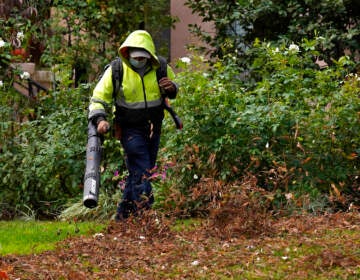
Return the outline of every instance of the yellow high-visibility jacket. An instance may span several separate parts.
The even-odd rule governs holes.
[[[123,76],[119,91],[113,98],[112,68],[108,67],[93,91],[89,107],[89,119],[95,119],[99,117],[106,119],[111,114],[111,110],[114,104],[116,108],[115,114],[116,121],[123,125],[141,125],[147,122],[157,123],[161,122],[164,116],[162,102],[161,94],[156,75],[156,70],[160,65],[159,60],[155,53],[155,47],[150,34],[143,30],[137,30],[130,34],[119,49],[119,54],[122,60]],[[143,76],[135,72],[129,63],[129,47],[142,48],[148,51],[151,56],[151,63]],[[176,77],[170,66],[167,66],[167,76],[172,80]]]

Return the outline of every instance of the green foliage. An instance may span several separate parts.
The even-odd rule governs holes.
[[[115,0],[105,1],[90,0],[88,1],[53,1],[54,10],[55,12],[49,20],[52,32],[47,39],[48,44],[42,59],[43,62],[51,66],[61,63],[66,65],[75,70],[75,84],[77,85],[82,82],[87,82],[102,70],[104,65],[117,56],[117,51],[121,43],[130,32],[137,29],[145,29],[154,34],[155,41],[165,48],[161,52],[168,53],[168,46],[164,39],[160,35],[156,36],[171,26],[173,21],[169,14],[169,2],[164,0],[156,1],[156,5],[151,1],[133,1],[127,2]]]
[[[254,66],[261,75],[262,79],[253,90],[249,91],[250,97],[256,96],[256,110],[249,111],[255,119],[264,121],[257,124],[258,136],[268,143],[267,149],[263,150],[259,158],[270,166],[274,163],[294,172],[294,179],[302,181],[310,181],[311,185],[319,187],[324,185],[326,190],[331,183],[350,186],[356,175],[359,167],[356,160],[359,141],[359,131],[358,114],[360,107],[358,95],[359,91],[358,78],[347,72],[347,64],[352,62],[347,58],[342,56],[334,67],[330,67],[320,70],[314,69],[311,62],[312,52],[299,53],[295,50],[286,49],[283,45],[277,53],[274,48],[265,43],[255,47],[259,59],[255,60]],[[308,43],[305,39],[301,48],[305,49]],[[266,183],[271,185],[271,181]]]
[[[344,194],[356,193],[358,187],[360,130],[359,122],[360,100],[359,77],[348,70],[354,63],[347,57],[342,57],[330,67],[319,69],[312,59],[315,52],[311,46],[316,45],[318,41],[305,40],[299,45],[273,45],[269,43],[257,41],[249,51],[253,59],[250,69],[260,82],[243,81],[243,75],[236,66],[236,56],[229,55],[225,58],[226,64],[219,62],[210,70],[192,68],[179,74],[179,83],[181,87],[181,95],[175,104],[184,119],[184,131],[179,134],[171,134],[166,141],[168,156],[176,158],[177,164],[177,187],[188,197],[196,190],[195,185],[204,178],[216,178],[228,181],[232,181],[249,174],[255,175],[259,186],[271,191],[280,190],[280,195],[276,199],[282,206],[286,201],[284,193],[301,190],[301,186],[309,186],[309,191],[316,190],[321,194],[331,192],[330,198],[346,204]],[[201,201],[189,202],[188,206],[197,207]],[[208,193],[203,204],[212,195]],[[357,201],[356,195],[351,200]]]
[[[34,108],[35,119],[20,123],[16,120],[9,118],[10,113],[15,114],[14,110],[18,105],[16,101],[12,101],[13,96],[18,97],[17,93],[11,92],[2,92],[2,101],[1,112],[9,112],[2,121],[7,125],[1,127],[2,135],[8,135],[2,144],[2,156],[0,162],[1,169],[0,174],[2,187],[0,193],[1,201],[5,209],[10,207],[20,211],[26,206],[32,209],[36,209],[44,215],[55,215],[58,207],[70,197],[78,192],[84,167],[84,153],[86,141],[86,113],[84,105],[84,93],[82,89],[60,92],[53,92],[40,98],[41,108],[38,103],[33,107],[20,102],[22,110]],[[72,106],[68,107],[70,101]]]
[[[244,65],[247,60],[245,53],[255,39],[277,41],[298,42],[305,38],[312,39],[319,36],[323,37],[323,43],[317,46],[321,51],[321,55],[329,64],[333,58],[337,60],[343,55],[346,48],[352,56],[356,57],[356,51],[360,49],[359,41],[360,32],[359,25],[360,5],[358,0],[334,1],[310,1],[290,0],[265,1],[199,0],[189,0],[185,3],[196,13],[203,17],[204,21],[214,23],[216,34],[205,32],[201,26],[197,25],[191,26],[194,33],[198,35],[206,42],[212,46],[214,55],[222,57],[227,53],[234,53],[238,51],[237,56],[242,59],[238,61],[239,65]]]
[[[68,200],[67,206],[61,213],[58,217],[60,220],[67,221],[77,220],[80,221],[106,221],[111,220],[116,212],[116,206],[120,199],[121,195],[119,191],[109,190],[109,188],[101,188],[99,196],[99,204],[97,208],[91,209],[84,207],[81,198]]]
[[[68,200],[74,200],[81,201],[82,187],[85,165],[85,156],[87,136],[87,107],[91,89],[86,86],[76,89],[70,89],[66,91],[55,91],[40,97],[39,104],[27,104],[19,94],[12,91],[6,92],[1,92],[1,134],[5,136],[1,148],[2,155],[0,159],[0,185],[4,187],[0,188],[0,203],[3,209],[2,219],[15,214],[19,215],[32,209],[37,217],[54,217],[65,207]],[[104,140],[103,163],[101,181],[102,193],[108,192],[113,193],[121,177],[115,178],[114,174],[115,170],[121,175],[125,169],[121,154],[120,144],[112,138]],[[19,123],[19,119],[23,119],[28,110],[31,110],[34,119]],[[21,108],[22,112],[17,112],[14,108]],[[16,120],[11,117],[17,115]]]

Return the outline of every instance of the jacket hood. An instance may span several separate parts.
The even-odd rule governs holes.
[[[152,63],[158,66],[159,62],[157,57],[155,53],[156,53],[155,46],[153,40],[151,36],[147,31],[143,30],[137,30],[129,34],[129,35],[125,40],[120,47],[118,51],[121,58],[127,62],[129,58],[129,48],[141,48],[147,51],[151,56]]]

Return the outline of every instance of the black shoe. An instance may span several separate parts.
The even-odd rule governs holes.
[[[125,219],[121,213],[116,213],[115,217],[115,221],[117,222],[121,222],[125,220]]]
[[[136,204],[130,201],[129,201],[124,200],[120,202],[118,206],[116,215],[115,216],[115,220],[118,221],[123,221],[127,219],[131,215],[135,213],[136,213],[137,209]]]

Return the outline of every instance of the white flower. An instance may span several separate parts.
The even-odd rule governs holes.
[[[22,41],[24,38],[24,33],[22,32],[18,32],[16,36],[17,38],[18,39]]]
[[[193,266],[198,266],[199,265],[199,261],[197,260],[194,261],[190,264]]]
[[[5,41],[1,38],[0,39],[0,48],[4,47],[6,45]]]
[[[199,178],[198,175],[194,174],[193,178],[196,180]]]
[[[29,79],[30,78],[30,74],[28,72],[24,72],[20,74],[20,78],[23,79]]]
[[[95,238],[103,238],[104,236],[104,234],[102,233],[96,233],[92,236]]]
[[[295,53],[299,52],[299,46],[295,44],[290,44],[289,49],[290,52],[294,52]]]
[[[265,146],[266,149],[270,148],[269,147],[269,142],[267,142]]]
[[[4,85],[3,81],[1,79],[0,81],[0,87],[3,87]]]
[[[189,64],[191,63],[191,59],[188,57],[183,57],[179,59],[184,63]]]
[[[141,240],[145,240],[146,239],[145,236],[140,235],[139,237]]]

